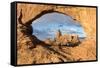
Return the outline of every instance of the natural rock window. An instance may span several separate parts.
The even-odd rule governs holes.
[[[17,63],[18,65],[29,64],[37,64],[52,63],[67,62],[86,61],[92,61],[97,60],[96,47],[96,8],[92,7],[94,8],[71,6],[67,6],[47,5],[23,4],[18,4],[17,7],[17,46]],[[80,38],[85,38],[84,40],[80,41]]]
[[[38,39],[42,40],[46,40],[47,38],[54,39],[56,37],[56,33],[60,30],[62,34],[62,35],[69,34],[74,35],[72,34],[76,34],[80,37],[78,38],[82,38],[81,39],[86,37],[85,33],[83,29],[83,28],[80,23],[72,19],[70,16],[62,14],[63,13],[52,12],[54,13],[48,13],[43,15],[39,18],[32,22],[32,24],[31,24],[33,29],[33,33],[32,34],[36,36]]]

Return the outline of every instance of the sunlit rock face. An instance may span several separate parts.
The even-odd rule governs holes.
[[[32,22],[33,34],[33,35],[37,36],[40,40],[44,40],[48,38],[54,39],[55,35],[58,30],[60,30],[62,34],[75,34],[80,35],[78,36],[82,38],[86,37],[85,33],[82,26],[80,25],[82,24],[78,24],[80,23],[76,21],[71,18],[70,16],[55,12],[51,13],[49,13],[45,14],[39,18]]]

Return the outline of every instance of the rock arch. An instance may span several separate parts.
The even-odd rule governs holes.
[[[17,64],[33,64],[33,62],[35,63],[33,54],[32,53],[27,47],[27,46],[31,44],[32,46],[32,42],[31,37],[33,40],[36,39],[33,35],[32,38],[29,34],[27,37],[25,33],[24,35],[21,31],[23,28],[26,33],[27,33],[28,28],[30,30],[29,28],[31,23],[36,19],[42,15],[47,13],[54,12],[58,12],[69,15],[70,16],[75,20],[79,21],[83,27],[87,35],[87,37],[96,37],[96,8],[86,7],[78,7],[66,6],[68,7],[64,6],[50,5],[44,5],[30,4],[18,3],[17,5],[17,36],[18,34],[17,41],[17,50],[18,48],[17,52],[18,56],[17,54],[18,61]],[[91,39],[84,41],[81,45],[75,48],[68,48],[68,50],[65,51],[68,51],[69,49],[69,54],[71,52],[70,58],[73,59],[74,59],[74,61],[92,60],[96,60],[96,44],[95,39]],[[56,62],[60,62],[60,60],[59,59],[55,57],[58,60],[51,60],[55,63]],[[39,54],[43,56],[44,52],[42,53],[41,53],[37,46],[37,48],[39,53]],[[20,20],[19,22],[18,19],[19,21],[19,16],[21,16],[20,12],[22,9],[22,16]],[[42,48],[42,50],[45,51],[49,52],[49,50],[47,50],[43,49],[43,47],[38,47],[41,48]],[[43,58],[38,62],[46,62],[42,60]],[[37,53],[35,53],[35,57],[37,58]],[[26,24],[28,26],[23,26]],[[23,25],[19,24],[22,23]],[[45,61],[48,62],[50,61]],[[88,42],[88,46],[87,44]],[[46,53],[45,55],[47,55]],[[52,59],[52,56],[51,57]]]
[[[43,15],[44,14],[53,12],[57,12],[69,15],[70,16],[75,20],[79,21],[83,27],[88,37],[96,37],[96,8],[94,8],[88,7],[90,8],[86,7],[75,7],[69,6],[65,7],[67,6],[63,6],[49,5],[43,5],[29,4],[18,4],[17,7],[17,18],[20,14],[20,10],[22,9],[22,16],[23,14],[22,22],[25,24],[31,24],[31,21],[33,21],[37,18]]]

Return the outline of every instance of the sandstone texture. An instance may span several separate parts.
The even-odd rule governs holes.
[[[92,7],[80,7],[66,6],[50,5],[46,5],[38,4],[40,5],[34,4],[22,4],[18,3],[17,6],[17,37],[17,63],[18,65],[23,64],[35,64],[50,63],[67,62],[77,61],[81,61],[96,60],[96,8]],[[84,29],[85,33],[86,31],[86,36],[87,36],[85,40],[78,46],[73,47],[61,46],[57,46],[53,44],[52,45],[45,42],[40,40],[36,37],[32,35],[32,31],[33,31],[31,26],[32,22],[40,17],[44,14],[48,13],[52,13],[50,12],[56,12],[61,13],[67,15],[68,15],[74,19],[75,21],[79,21]]]

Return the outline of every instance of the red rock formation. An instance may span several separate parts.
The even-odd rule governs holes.
[[[66,45],[72,46],[73,45],[74,47],[74,45],[77,46],[80,42],[78,35],[74,34],[68,34],[62,35],[60,31],[60,29],[56,34],[56,36],[55,41],[56,45],[60,46],[58,45],[64,45],[68,46]],[[70,44],[71,44],[71,45],[70,45]]]
[[[51,63],[64,62],[79,61],[92,60],[96,60],[96,29],[96,8],[90,7],[79,7],[65,6],[49,5],[45,5],[29,4],[19,4],[21,3],[17,4],[17,38],[17,62],[18,60],[17,64],[32,64],[47,63]],[[70,16],[77,21],[79,21],[83,27],[87,35],[87,37],[79,46],[73,47],[61,46],[61,48],[60,50],[58,46],[49,46],[45,43],[38,40],[34,35],[32,39],[31,30],[32,32],[32,30],[30,26],[32,22],[33,21],[42,16],[44,14],[49,13],[51,12],[57,12],[62,13],[66,15],[66,14]],[[34,42],[36,41],[37,43],[36,42],[35,47],[30,49],[28,46],[34,46]],[[62,45],[68,41],[66,40],[64,40]],[[66,37],[67,36],[63,36],[60,41]],[[21,19],[19,18],[21,15]],[[22,13],[22,15],[20,14]],[[92,40],[91,38],[92,36]],[[21,11],[22,9],[22,12]]]

